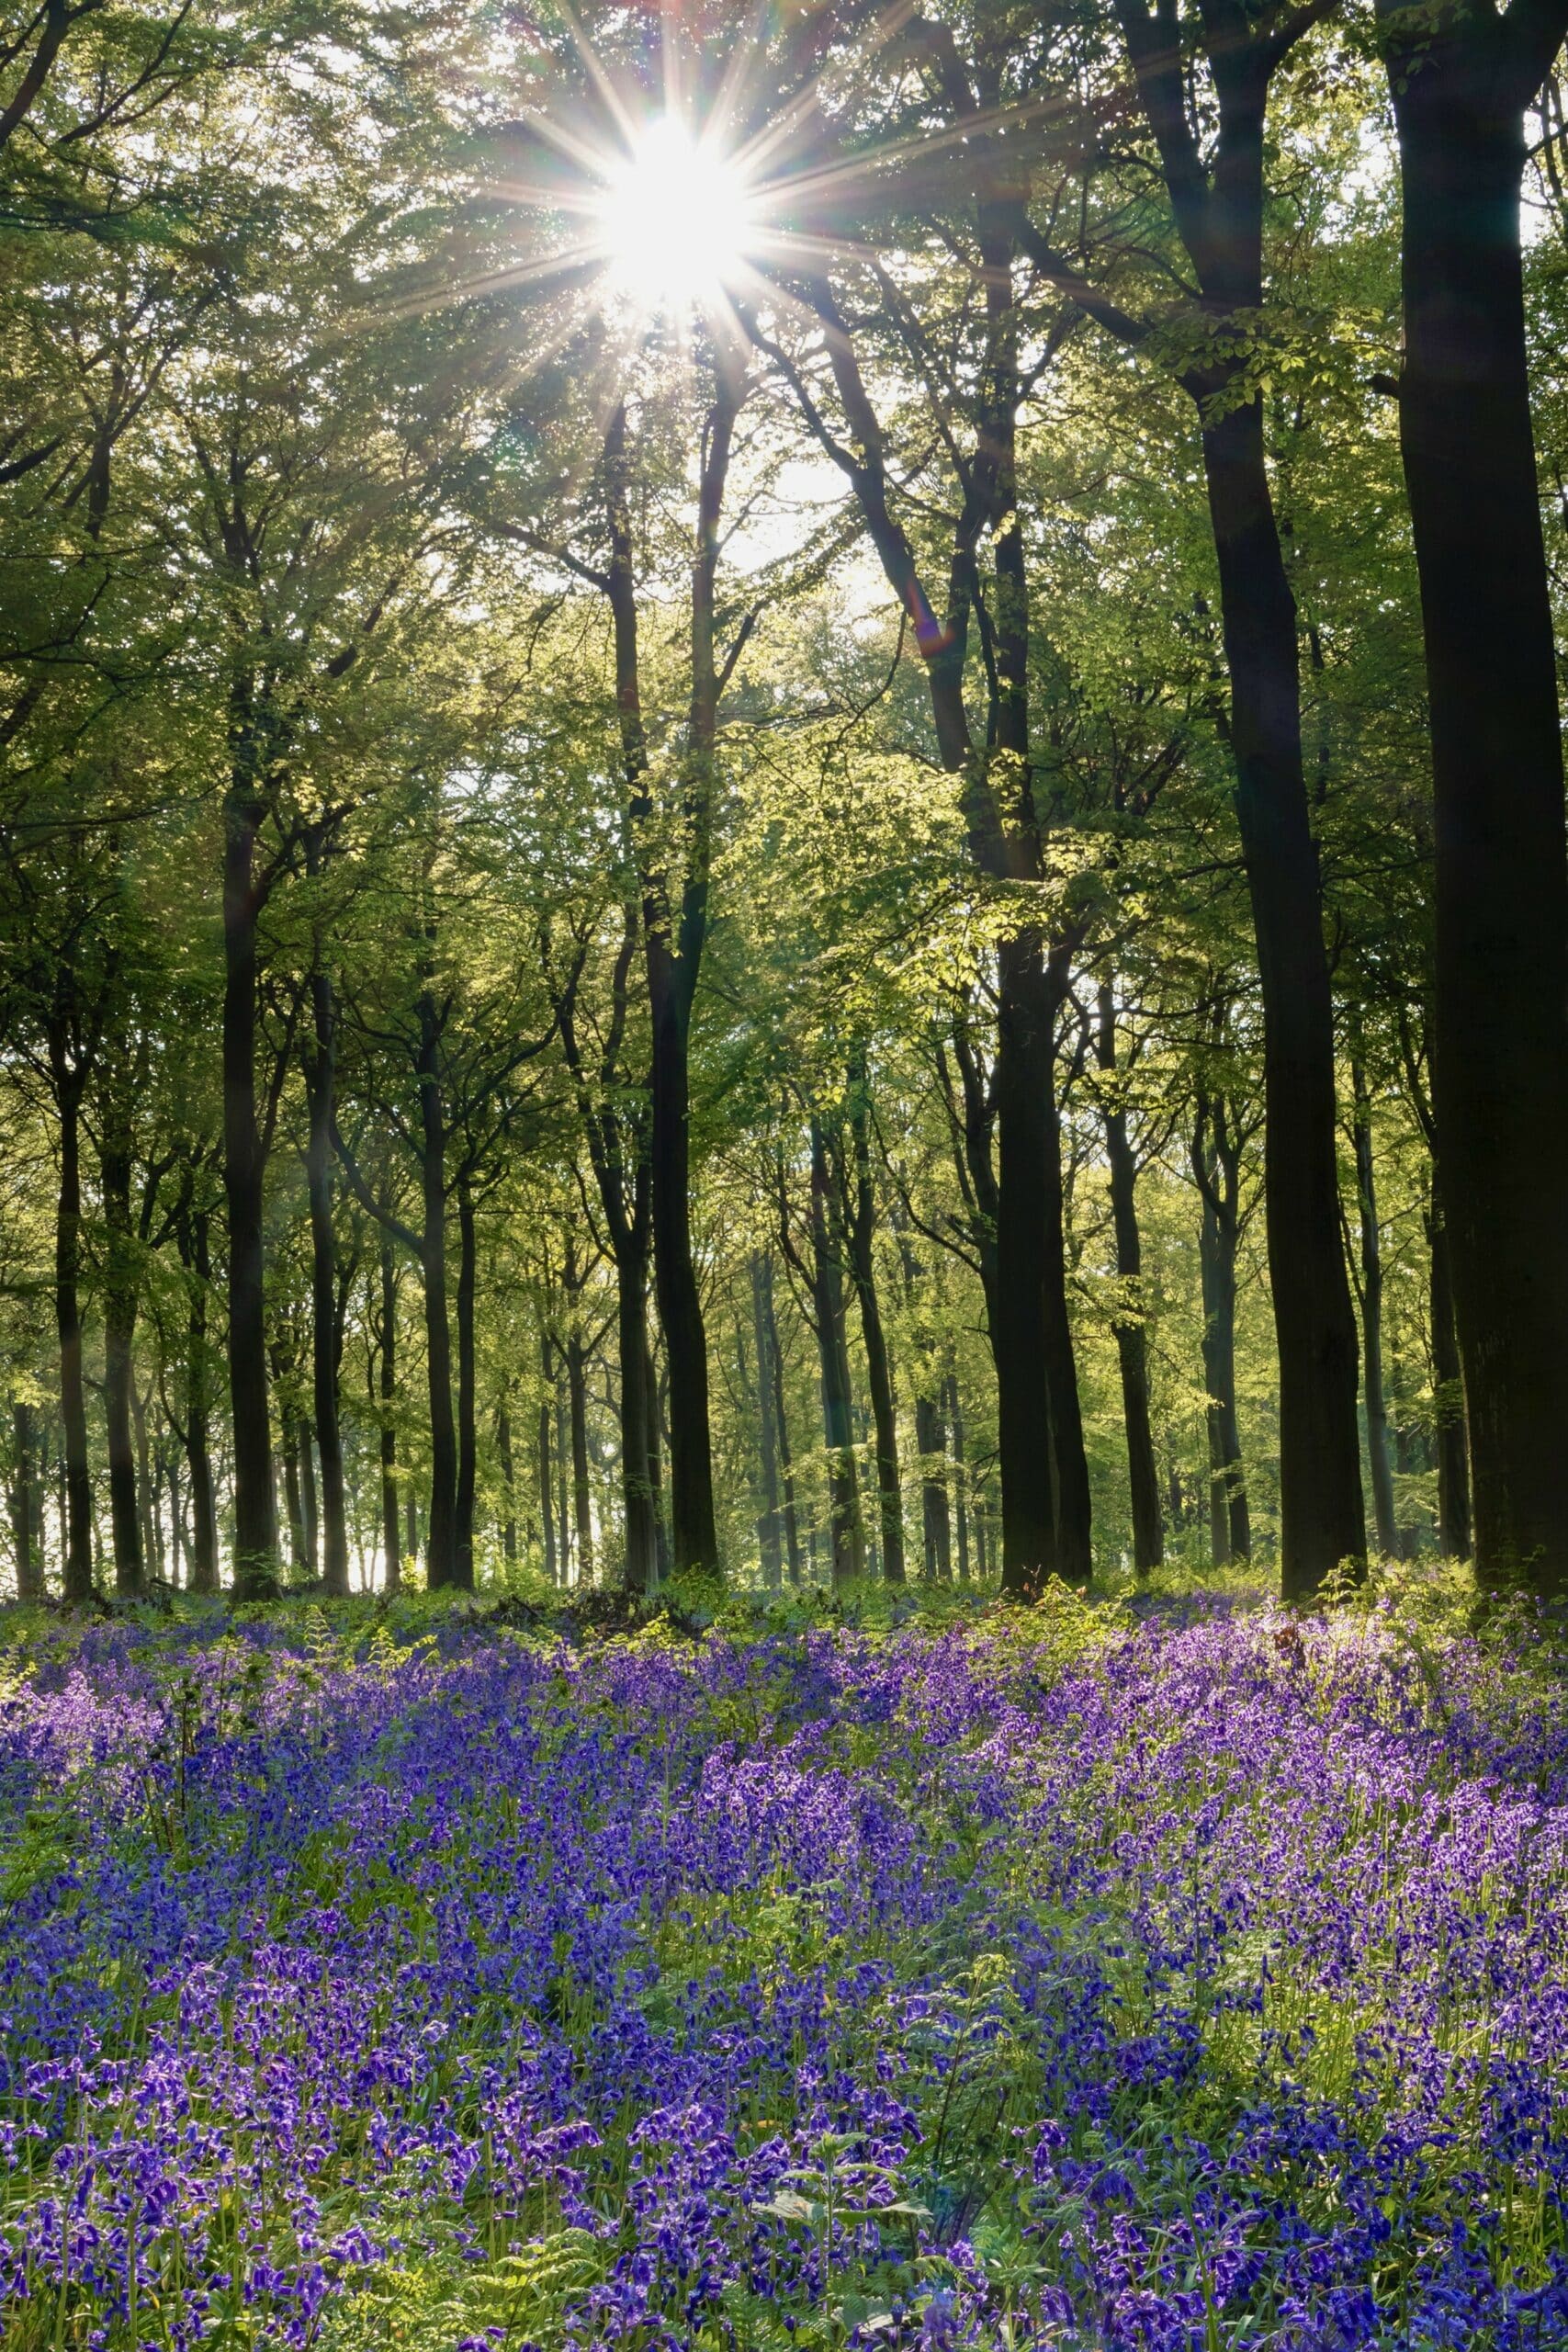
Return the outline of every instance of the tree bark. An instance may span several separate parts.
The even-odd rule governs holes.
[[[955,1373],[948,1373],[943,1383],[943,1397],[952,1441],[959,1582],[964,1586],[970,1582],[970,1524],[964,1426]],[[978,1568],[982,1581],[986,1569],[983,1553]]]
[[[766,1334],[768,1363],[773,1399],[773,1418],[779,1457],[785,1564],[791,1587],[800,1588],[803,1570],[791,1442],[789,1433],[783,1357],[778,1332],[773,1261],[770,1251],[761,1256],[761,1308]]]
[[[1560,0],[1535,9],[1456,11],[1414,43],[1396,35],[1389,58],[1402,174],[1404,361],[1399,381],[1401,440],[1421,593],[1433,748],[1436,967],[1433,1079],[1445,1237],[1464,1392],[1478,1575],[1490,1587],[1520,1581],[1551,1595],[1568,1589],[1568,876],[1559,689],[1530,414],[1519,214],[1525,112],[1568,26]]]
[[[1127,1451],[1135,1574],[1145,1577],[1163,1563],[1163,1523],[1151,1420],[1140,1235],[1136,1207],[1136,1160],[1130,1138],[1124,1098],[1116,1090],[1116,1014],[1111,984],[1102,982],[1097,992],[1096,1056],[1107,1087],[1102,1100],[1118,1279],[1126,1311],[1112,1321],[1118,1353]]]
[[[580,1334],[574,1329],[569,1336],[565,1350],[571,1460],[573,1520],[575,1529],[579,1582],[590,1587],[594,1581],[594,1554],[586,1408],[586,1355]]]
[[[193,1589],[201,1594],[214,1594],[220,1589],[216,1493],[210,1451],[209,1426],[211,1370],[208,1334],[208,1310],[211,1282],[209,1215],[205,1207],[191,1211],[180,1227],[181,1254],[186,1262],[188,1289],[186,1371],[186,1452],[191,1488],[191,1559]]]
[[[1383,1558],[1396,1557],[1398,1549],[1382,1361],[1383,1280],[1381,1231],[1378,1220],[1371,1099],[1365,1069],[1359,1058],[1351,1059],[1354,1156],[1357,1180],[1361,1282],[1363,1395],[1377,1545]]]
[[[1206,1400],[1205,1415],[1210,1466],[1211,1555],[1216,1566],[1251,1557],[1249,1510],[1242,1458],[1235,1383],[1235,1331],[1236,1260],[1240,1231],[1239,1153],[1224,1103],[1201,1091],[1191,1161],[1201,1197],[1200,1261],[1203,1325],[1201,1347]]]
[[[646,1268],[631,1258],[617,1263],[617,1343],[619,1383],[619,1406],[626,1585],[630,1591],[648,1594],[657,1589],[660,1573],[654,1470],[649,1456],[650,1410]]]
[[[537,1473],[539,1485],[545,1576],[553,1585],[564,1581],[558,1566],[554,1499],[551,1435],[551,1405],[553,1387],[548,1339],[542,1341],[543,1371],[546,1387],[539,1406],[536,1447]]]
[[[763,1252],[752,1251],[750,1265],[757,1377],[762,1495],[762,1510],[756,1525],[764,1589],[778,1590],[783,1583],[783,1558],[780,1524],[779,1455],[775,1379],[763,1294],[765,1257]]]
[[[502,1526],[502,1557],[509,1568],[514,1565],[518,1557],[514,1466],[511,1414],[504,1397],[496,1415],[496,1443],[503,1492],[503,1515]]]
[[[273,1481],[265,1314],[264,1148],[256,1102],[257,929],[260,899],[254,867],[265,804],[239,766],[224,803],[223,931],[225,965],[222,1031],[224,1115],[224,1179],[229,1227],[228,1276],[230,1384],[233,1441],[234,1589],[239,1600],[266,1599],[276,1589],[277,1538]]]

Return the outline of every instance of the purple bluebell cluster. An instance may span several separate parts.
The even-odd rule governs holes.
[[[0,1706],[0,2335],[22,2348],[394,2344],[683,2352],[684,2347],[1055,2346],[1066,2352],[1304,2352],[1568,2346],[1568,1698],[1536,1659],[1454,1634],[1416,1641],[1390,1617],[1298,1624],[1266,1613],[1066,1621],[1051,1605],[955,1625],[555,1644],[454,1619],[437,1634],[208,1622],[42,1635]]]

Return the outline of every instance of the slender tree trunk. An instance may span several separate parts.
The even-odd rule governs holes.
[[[189,1298],[186,1321],[186,1447],[191,1490],[191,1556],[193,1589],[201,1594],[214,1594],[220,1589],[216,1495],[209,1441],[209,1401],[211,1376],[208,1335],[208,1304],[210,1294],[209,1224],[207,1210],[197,1209],[189,1219]]]
[[[1568,1588],[1568,877],[1559,685],[1530,413],[1519,213],[1525,111],[1562,38],[1568,9],[1461,13],[1422,34],[1418,51],[1399,40],[1390,64],[1402,167],[1404,339],[1399,412],[1424,621],[1434,768],[1436,975],[1433,1079],[1445,1238],[1464,1390],[1478,1576],[1494,1586],[1522,1579],[1544,1594]]]
[[[512,1422],[508,1403],[504,1398],[497,1412],[496,1431],[497,1451],[503,1488],[503,1516],[502,1529],[502,1557],[509,1568],[513,1566],[518,1558],[515,1486]]]
[[[669,1580],[673,1566],[670,1533],[664,1507],[662,1464],[664,1453],[660,1385],[650,1340],[648,1350],[645,1389],[648,1409],[648,1462],[652,1498],[658,1577],[660,1587]]]
[[[475,1212],[468,1176],[458,1176],[459,1263],[457,1294],[458,1373],[457,1383],[457,1473],[456,1504],[457,1583],[465,1590],[475,1589],[474,1530],[477,1486],[476,1330],[477,1239]]]
[[[1096,1052],[1100,1069],[1109,1083],[1104,1098],[1104,1119],[1118,1278],[1126,1312],[1114,1319],[1128,1458],[1135,1573],[1145,1577],[1163,1561],[1163,1525],[1151,1422],[1140,1234],[1136,1207],[1136,1161],[1130,1139],[1125,1102],[1115,1088],[1116,1022],[1113,992],[1109,983],[1102,983],[1097,994]]]
[[[1439,1552],[1445,1557],[1462,1560],[1471,1557],[1472,1535],[1469,1465],[1459,1349],[1455,1327],[1447,1236],[1441,1215],[1440,1197],[1436,1187],[1427,1223],[1430,1261],[1429,1304],[1434,1399],[1434,1434],[1438,1486],[1438,1540]]]
[[[379,1451],[382,1538],[387,1591],[400,1589],[402,1566],[400,1543],[396,1416],[398,1385],[397,1322],[398,1284],[392,1236],[383,1228],[379,1244]]]
[[[564,1356],[558,1363],[554,1394],[554,1429],[558,1540],[562,1585],[568,1587],[581,1580],[581,1564],[577,1562],[572,1540],[569,1475],[570,1443]]]
[[[257,957],[258,896],[254,867],[265,804],[242,775],[236,775],[224,807],[223,926],[225,967],[222,1033],[224,1113],[224,1179],[228,1213],[229,1364],[233,1440],[234,1589],[240,1600],[266,1599],[276,1589],[277,1541],[272,1468],[265,1305],[264,1148],[256,1101]]]
[[[36,1486],[38,1446],[35,1413],[30,1404],[17,1399],[13,1405],[13,1434],[15,1466],[11,1501],[17,1599],[24,1603],[43,1599],[44,1584],[41,1542],[41,1510]]]
[[[1201,1170],[1200,1268],[1203,1313],[1202,1353],[1210,1472],[1209,1490],[1212,1557],[1217,1566],[1251,1556],[1249,1511],[1242,1462],[1235,1385],[1235,1269],[1238,1235],[1232,1173],[1216,1157],[1214,1164],[1204,1163]]]
[[[654,1471],[649,1457],[650,1402],[648,1388],[649,1372],[645,1270],[630,1251],[618,1266],[617,1332],[626,1586],[633,1593],[651,1593],[657,1589],[660,1572]]]
[[[130,1404],[136,1462],[136,1504],[141,1555],[148,1575],[162,1580],[164,1569],[162,1511],[162,1463],[154,1463],[148,1430],[147,1405],[132,1380],[130,1387]]]
[[[120,1074],[115,1073],[107,1091],[100,1161],[107,1246],[104,1299],[105,1341],[105,1407],[112,1548],[117,1595],[133,1598],[141,1589],[144,1566],[139,1506],[132,1406],[134,1334],[138,1305],[130,1215],[131,1154],[129,1106],[119,1096]]]
[[[785,1563],[791,1586],[798,1589],[802,1581],[802,1556],[785,1393],[784,1363],[777,1325],[773,1257],[765,1251],[761,1259],[761,1304],[767,1343],[767,1357],[772,1385],[781,1486]]]
[[[917,1443],[921,1459],[922,1527],[922,1571],[927,1579],[948,1583],[952,1575],[952,1525],[946,1476],[945,1431],[939,1408],[930,1396],[918,1393],[915,1405]]]
[[[333,1216],[332,1137],[335,1112],[336,1014],[332,979],[318,960],[310,980],[313,1040],[305,1062],[309,1125],[306,1155],[307,1185],[311,1238],[312,1391],[316,1441],[321,1460],[321,1572],[325,1592],[335,1597],[348,1592],[348,1544],[338,1389],[337,1285],[336,1247]]]
[[[955,1373],[949,1373],[943,1382],[943,1396],[953,1449],[958,1570],[960,1584],[970,1583],[970,1524],[967,1488],[965,1434]],[[978,1569],[983,1582],[986,1574],[983,1557]]]
[[[865,1559],[853,1444],[852,1415],[844,1314],[843,1269],[833,1242],[829,1212],[831,1184],[825,1138],[816,1117],[811,1120],[811,1223],[813,1305],[819,1359],[821,1397],[829,1476],[833,1586],[836,1590],[864,1575]]]
[[[280,1406],[280,1440],[279,1452],[286,1514],[288,1525],[290,1563],[296,1573],[309,1574],[309,1555],[299,1467],[300,1438],[299,1420],[292,1407],[286,1403]],[[274,1384],[278,1390],[284,1387],[280,1368],[275,1350]]]
[[[539,1405],[536,1446],[545,1575],[553,1585],[563,1581],[558,1567],[553,1483],[551,1433],[551,1400],[553,1385],[549,1358],[549,1344],[547,1339],[542,1346],[546,1392]]]
[[[783,1558],[780,1536],[779,1460],[775,1374],[771,1358],[769,1323],[764,1302],[764,1253],[753,1251],[750,1262],[757,1378],[763,1508],[757,1525],[763,1585],[769,1591],[781,1589],[783,1578]]]
[[[854,1156],[854,1197],[849,1218],[852,1272],[861,1315],[868,1386],[874,1432],[881,1544],[881,1570],[885,1581],[900,1584],[906,1581],[902,1494],[897,1450],[896,1408],[886,1344],[876,1286],[874,1257],[875,1202],[872,1179],[863,1068],[852,1072],[851,1127]]]
[[[421,1103],[422,1267],[423,1283],[432,1471],[425,1573],[430,1589],[461,1587],[457,1521],[458,1454],[452,1394],[451,1340],[448,1300],[446,1198],[446,1131],[439,1058],[439,1020],[429,990],[421,996],[418,1070]]]
[[[80,1147],[80,1087],[73,1078],[56,1079],[60,1117],[60,1170],[55,1237],[55,1311],[59,1351],[62,1437],[64,1559],[62,1587],[67,1604],[82,1604],[93,1596],[93,1502],[89,1464],[79,1288],[81,1232]]]
[[[586,1356],[580,1335],[573,1329],[567,1341],[566,1361],[572,1472],[572,1496],[580,1582],[591,1586],[595,1578],[586,1407]]]
[[[313,1583],[319,1579],[319,1551],[320,1519],[315,1462],[314,1435],[310,1416],[302,1412],[298,1418],[295,1426],[299,1470],[301,1515],[304,1541],[304,1565],[307,1575]]]
[[[1266,1122],[1265,1206],[1279,1362],[1282,1592],[1290,1600],[1308,1598],[1343,1562],[1363,1563],[1366,1547],[1360,1482],[1356,1333],[1339,1229],[1333,1017],[1316,845],[1312,836],[1303,763],[1296,613],[1281,555],[1266,464],[1261,401],[1238,402],[1201,433],[1209,504],[1219,564],[1239,821],[1250,887],[1263,1001]]]
[[[1381,1231],[1378,1219],[1372,1142],[1371,1098],[1363,1066],[1354,1059],[1351,1069],[1354,1107],[1354,1151],[1358,1193],[1361,1278],[1363,1391],[1376,1538],[1380,1554],[1389,1559],[1398,1551],[1382,1363],[1382,1315],[1383,1280]]]

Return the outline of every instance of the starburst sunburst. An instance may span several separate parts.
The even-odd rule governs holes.
[[[641,310],[682,311],[709,306],[739,277],[747,263],[749,243],[758,224],[755,201],[739,164],[711,143],[694,138],[674,115],[664,115],[637,134],[630,153],[610,173],[598,222],[614,286]]]

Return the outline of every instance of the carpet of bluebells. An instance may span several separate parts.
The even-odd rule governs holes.
[[[1057,1597],[1033,1610],[922,1617],[882,1630],[784,1622],[587,1637],[453,1612],[302,1611],[77,1625],[34,1616],[0,1643],[0,2341],[20,2352],[225,2346],[560,2348],[1061,2346],[1061,2352],[1568,2346],[1568,1690],[1542,1645],[1371,1608],[1297,1623],[1262,1607],[1095,1608]]]

